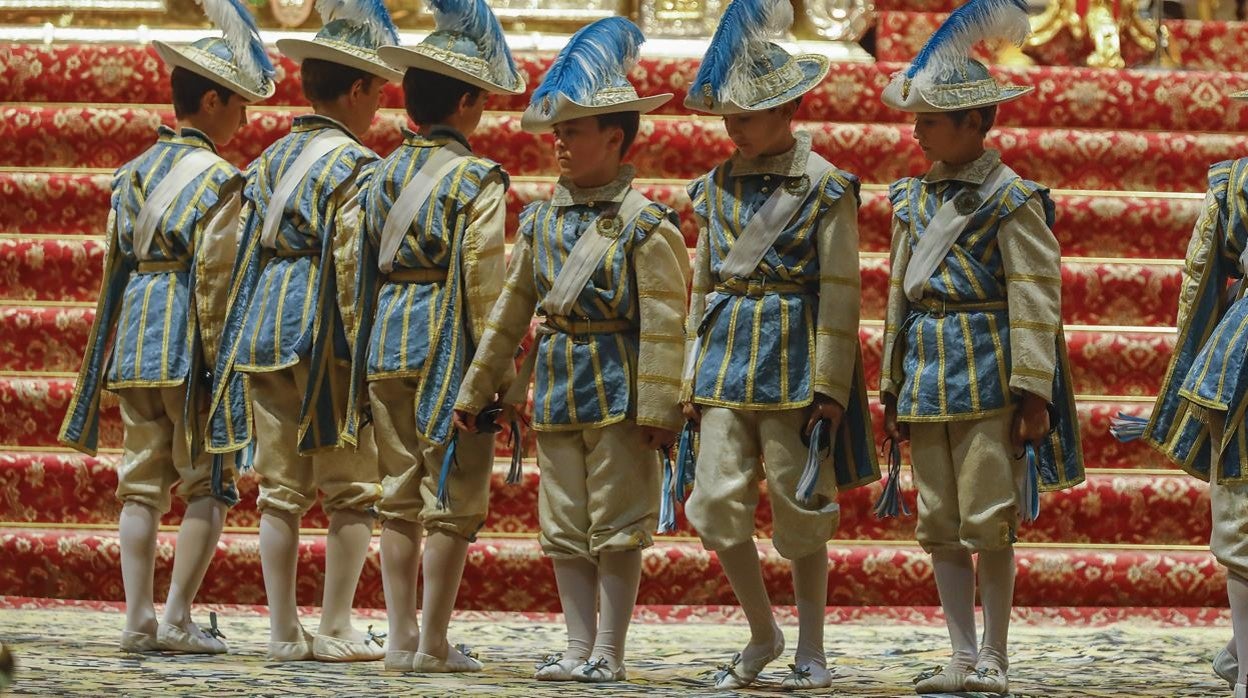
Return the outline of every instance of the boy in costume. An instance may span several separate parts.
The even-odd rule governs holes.
[[[750,625],[751,641],[714,675],[716,689],[729,690],[750,685],[766,665],[784,653],[784,639],[773,615],[753,537],[759,475],[765,472],[774,520],[774,543],[778,553],[790,561],[800,627],[795,660],[781,685],[790,689],[823,688],[832,683],[822,640],[828,576],[827,544],[839,526],[837,491],[878,480],[858,337],[860,281],[857,226],[858,180],[811,151],[811,135],[791,129],[801,96],[817,86],[829,70],[827,59],[816,55],[793,56],[769,40],[793,23],[788,0],[733,0],[721,20],[685,102],[688,108],[721,116],[737,150],[729,160],[688,185],[700,231],[695,259],[682,401],[686,415],[702,431],[694,487],[685,511],[708,550],[714,550]]]
[[[1227,682],[1237,698],[1248,698],[1248,663],[1239,660],[1248,655],[1248,512],[1248,479],[1243,468],[1248,461],[1248,430],[1244,429],[1248,375],[1241,360],[1248,352],[1242,327],[1248,311],[1242,278],[1248,265],[1248,220],[1244,218],[1245,176],[1248,171],[1248,158],[1217,163],[1209,169],[1207,194],[1187,251],[1177,321],[1178,341],[1150,419],[1125,418],[1131,429],[1190,474],[1209,482],[1212,523],[1210,547],[1216,559],[1227,568],[1227,587],[1233,626],[1233,638],[1215,657],[1213,671]],[[1248,91],[1230,95],[1236,99],[1248,99]]]
[[[567,650],[538,665],[538,680],[605,682],[625,680],[625,636],[639,589],[642,548],[649,546],[656,519],[661,474],[657,449],[670,447],[681,422],[677,404],[689,259],[672,210],[648,200],[632,188],[633,168],[620,164],[636,134],[640,117],[670,100],[670,94],[640,98],[626,77],[645,38],[628,19],[602,19],[579,30],[555,59],[521,120],[528,132],[554,132],[555,151],[562,175],[550,200],[533,203],[524,210],[505,285],[455,404],[457,425],[469,432],[476,428],[479,413],[505,385],[514,352],[524,336],[535,310],[542,319],[533,349],[505,402],[523,402],[530,372],[535,378],[534,415],[541,480],[539,499],[542,549],[552,559],[568,632]]]
[[[236,251],[243,179],[237,168],[217,155],[216,146],[228,142],[246,122],[246,105],[272,96],[274,71],[247,7],[234,0],[203,0],[205,12],[225,35],[178,47],[155,41],[156,50],[169,67],[177,129],[159,126],[157,144],[117,170],[114,177],[104,278],[86,353],[60,436],[61,442],[94,456],[97,448],[100,393],[106,389],[118,394],[125,431],[117,494],[123,505],[119,525],[127,620],[120,647],[129,652],[225,653],[227,648],[215,626],[204,631],[191,620],[191,605],[213,556],[228,507],[237,501],[233,465],[206,453],[202,439],[208,395],[203,375],[216,358],[216,340],[225,315],[229,268]],[[159,518],[170,509],[170,489],[180,480],[176,494],[189,502],[178,535],[171,585],[163,618],[158,624],[153,605],[153,581]]]
[[[1029,29],[1026,6],[1021,0],[974,0],[953,13],[906,70],[894,76],[881,97],[888,106],[915,114],[915,137],[933,166],[925,176],[902,179],[892,185],[893,222],[890,287],[881,378],[881,398],[886,407],[885,430],[893,440],[911,440],[912,468],[919,495],[918,542],[932,555],[934,574],[953,648],[949,665],[925,672],[915,679],[917,694],[968,691],[1008,693],[1007,641],[1015,577],[1014,548],[1019,522],[1037,516],[1040,491],[1070,487],[1083,481],[1083,464],[1061,321],[1061,252],[1051,231],[1055,210],[1046,189],[1019,176],[983,145],[996,117],[996,105],[1023,96],[1033,88],[998,84],[983,65],[967,56],[973,43],[989,37],[1023,41]],[[971,554],[978,553],[978,582],[984,617],[983,644],[977,645],[974,611],[976,578]]]
[[[271,627],[269,660],[365,661],[382,658],[380,636],[359,633],[350,625],[353,596],[371,539],[372,509],[380,494],[371,428],[362,430],[347,408],[355,265],[353,255],[358,228],[357,173],[377,156],[357,139],[368,131],[385,83],[402,77],[377,57],[377,46],[397,43],[397,33],[383,4],[364,0],[318,3],[325,25],[312,40],[282,39],[277,48],[300,64],[302,87],[315,113],[296,117],[290,133],[267,148],[249,168],[243,235],[231,285],[229,314],[218,358],[209,436],[211,451],[230,452],[256,441],[255,469],[259,476],[260,548]],[[319,489],[329,521],[321,623],[314,638],[301,627],[295,602],[300,519],[314,503]]]
[[[389,624],[386,669],[396,671],[435,672],[479,671],[483,666],[462,646],[450,647],[446,635],[470,543],[486,519],[494,454],[492,433],[464,434],[456,438],[453,469],[442,469],[453,434],[452,409],[463,373],[481,336],[505,276],[505,227],[507,176],[497,163],[473,155],[468,139],[479,123],[489,94],[519,94],[525,90],[496,18],[484,0],[430,0],[438,28],[414,48],[382,47],[378,54],[394,68],[406,70],[403,82],[407,111],[419,132],[406,131],[403,144],[390,156],[369,166],[360,177],[362,220],[356,342],[352,389],[370,401],[384,490],[377,508],[382,522],[381,561]],[[417,622],[416,588],[423,530],[429,533],[423,557],[423,629]],[[438,490],[449,494],[439,503]]]

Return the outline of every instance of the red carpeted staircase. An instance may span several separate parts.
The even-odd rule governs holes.
[[[1116,411],[1146,412],[1168,365],[1187,237],[1200,207],[1207,165],[1248,152],[1248,111],[1227,95],[1248,87],[1248,74],[1216,72],[1155,73],[1050,66],[994,69],[1004,79],[1038,87],[1031,97],[1003,106],[992,142],[1018,172],[1054,187],[1064,254],[1064,312],[1089,473],[1087,484],[1044,497],[1041,521],[1022,528],[1017,600],[1020,605],[1046,607],[1192,607],[1225,605],[1224,574],[1205,549],[1209,530],[1207,488],[1140,444],[1118,444],[1106,430]],[[111,170],[150,145],[155,125],[172,121],[165,70],[153,52],[133,45],[0,46],[0,250],[0,560],[0,595],[111,600],[122,599],[115,528],[119,506],[114,497],[121,431],[115,400],[104,400],[100,457],[91,458],[60,448],[55,440],[94,312],[104,252],[100,234],[107,216]],[[893,0],[881,4],[879,65],[839,64],[799,113],[819,152],[863,179],[861,223],[864,324],[861,333],[870,384],[877,382],[888,265],[888,181],[926,169],[905,116],[880,105],[877,94],[951,3],[947,0]],[[830,605],[928,605],[937,601],[928,560],[913,542],[913,518],[879,521],[870,512],[879,484],[842,496],[842,525],[831,553]],[[508,487],[496,470],[490,518],[471,550],[460,603],[475,610],[557,611],[553,576],[536,543],[537,467],[529,461],[523,484]],[[642,94],[669,90],[679,95],[657,117],[645,120],[633,157],[645,193],[678,209],[689,244],[696,236],[683,184],[732,152],[719,120],[687,115],[679,105],[696,60],[645,58],[633,75]],[[683,519],[679,530],[647,551],[641,603],[661,605],[733,603],[715,558],[701,549]],[[473,141],[478,151],[503,163],[514,178],[509,203],[512,226],[522,204],[547,195],[555,172],[548,143],[518,130],[522,98],[496,98]],[[256,536],[255,481],[246,477],[200,601],[261,604],[264,600]],[[222,153],[241,166],[281,135],[304,105],[290,61],[277,61],[284,80],[270,102],[250,110],[251,122]],[[307,515],[299,602],[316,603],[326,520],[319,508]],[[367,142],[384,155],[401,140],[401,94],[391,86]],[[757,517],[774,602],[791,603],[786,565],[769,545],[770,517],[765,498]],[[371,557],[356,601],[362,606],[383,606],[376,556]],[[1176,36],[1238,38],[1240,25],[1182,23]],[[533,86],[550,57],[527,53],[518,57]],[[172,533],[161,535],[158,585],[167,584]],[[183,507],[177,504],[164,523],[176,525]],[[1226,63],[1194,62],[1214,70]]]

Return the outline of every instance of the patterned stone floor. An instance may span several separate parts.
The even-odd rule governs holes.
[[[462,614],[453,623],[453,641],[471,643],[487,663],[487,672],[469,677],[405,676],[382,674],[380,664],[329,665],[312,663],[271,665],[263,657],[268,622],[259,608],[218,607],[233,653],[223,657],[132,656],[114,650],[121,620],[116,606],[0,602],[0,636],[16,657],[18,668],[9,696],[478,696],[664,696],[711,695],[705,675],[743,643],[747,629],[733,612],[672,620],[674,616],[646,616],[630,632],[630,683],[610,686],[540,684],[529,679],[535,658],[561,644],[562,628],[556,615]],[[1052,615],[1019,620],[1013,630],[1014,696],[1133,696],[1162,697],[1231,695],[1209,670],[1211,655],[1227,640],[1229,622],[1215,610],[1183,622],[1081,616],[1078,622]],[[946,640],[942,625],[930,612],[859,614],[827,628],[827,648],[840,676],[827,695],[882,698],[911,695],[910,676],[942,660]],[[750,695],[779,694],[778,683],[787,667],[779,660],[764,673],[765,682]],[[358,625],[386,626],[381,612],[363,611]],[[796,623],[788,613],[782,616],[790,648],[796,644]],[[315,627],[311,614],[304,625]]]

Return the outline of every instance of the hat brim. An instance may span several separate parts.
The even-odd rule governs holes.
[[[881,99],[888,107],[911,113],[941,113],[986,107],[1001,104],[1015,100],[1033,91],[1034,86],[998,85],[995,94],[951,104],[937,105],[930,100],[923,88],[913,86],[908,98],[902,95],[902,79],[893,79],[886,87],[881,95]]]
[[[549,115],[541,114],[537,105],[531,104],[521,116],[521,129],[528,133],[543,133],[552,130],[556,124],[580,118],[623,112],[637,112],[644,115],[654,111],[670,101],[675,96],[670,93],[656,95],[599,106],[582,105],[562,95],[556,96],[556,105]]]
[[[306,59],[318,59],[358,69],[391,82],[399,82],[402,78],[402,74],[379,60],[373,61],[313,40],[297,39],[281,39],[276,42],[278,50],[284,55],[299,63]]]
[[[795,100],[820,85],[830,70],[830,62],[828,58],[817,54],[801,54],[792,58],[797,64],[803,76],[799,82],[782,92],[749,105],[742,105],[732,101],[721,102],[717,100],[708,106],[703,96],[689,93],[684,101],[684,106],[690,110],[713,115],[728,115],[767,110]]]
[[[517,73],[519,83],[514,87],[506,87],[476,74],[463,70],[413,49],[399,46],[383,46],[378,49],[379,57],[393,68],[399,71],[415,68],[447,76],[453,78],[495,94],[515,95],[524,93],[527,87],[523,75]]]
[[[171,68],[180,67],[229,89],[249,103],[259,102],[272,97],[275,92],[275,84],[269,80],[267,92],[259,92],[213,70],[199,62],[176,47],[162,41],[156,40],[152,43],[160,58]]]

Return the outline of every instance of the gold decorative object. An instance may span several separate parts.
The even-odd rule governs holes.
[[[1086,58],[1086,63],[1089,67],[1121,69],[1125,67],[1125,62],[1122,56],[1120,30],[1110,7],[1102,0],[1091,0],[1085,20],[1093,46],[1093,52]]]
[[[643,0],[638,3],[639,24],[646,34],[658,37],[686,38],[709,37],[715,29],[724,4],[719,0]]]
[[[875,22],[875,9],[872,0],[799,0],[801,12],[799,16],[804,16],[814,38],[832,41],[857,42]]]
[[[1031,48],[1042,47],[1064,36],[1079,46],[1089,41],[1092,50],[1084,61],[1089,67],[1125,68],[1122,50],[1124,40],[1149,52],[1156,50],[1157,24],[1144,10],[1150,10],[1154,0],[1072,0],[1051,0],[1044,10],[1031,18],[1032,33],[1024,46]],[[1174,56],[1167,54],[1163,59],[1163,64],[1173,67],[1178,63]],[[1163,24],[1162,31],[1164,37],[1168,37],[1168,31]]]

